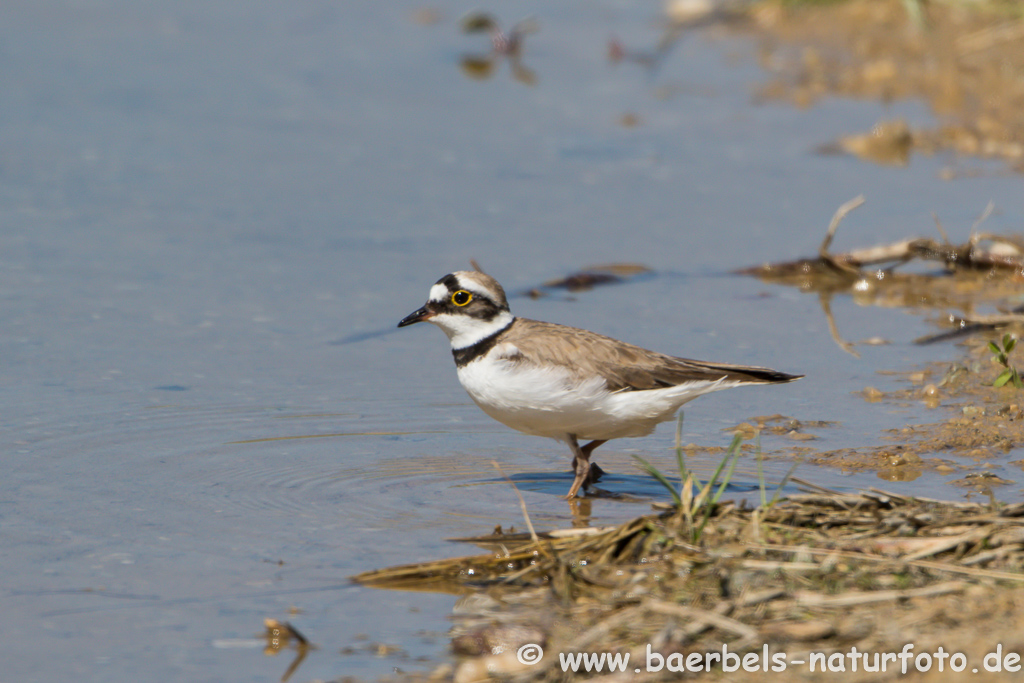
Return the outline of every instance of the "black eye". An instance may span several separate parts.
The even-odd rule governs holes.
[[[465,290],[458,290],[452,294],[451,301],[457,306],[466,306],[472,299],[472,294]]]

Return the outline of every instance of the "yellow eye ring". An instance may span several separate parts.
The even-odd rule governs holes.
[[[451,299],[453,304],[460,307],[468,305],[472,300],[472,294],[465,290],[458,290],[452,294]]]

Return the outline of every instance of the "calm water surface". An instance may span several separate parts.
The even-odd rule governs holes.
[[[635,3],[495,2],[487,7],[507,23],[533,15],[542,26],[522,55],[538,82],[526,86],[501,62],[489,80],[469,79],[458,67],[464,53],[487,52],[486,38],[460,34],[457,21],[471,6],[439,2],[434,23],[413,21],[418,3],[348,0],[168,2],[8,2],[0,32],[0,212],[0,430],[4,475],[0,481],[1,681],[277,681],[290,656],[266,657],[257,638],[265,617],[290,620],[318,646],[292,680],[329,679],[425,668],[446,656],[450,596],[369,592],[345,581],[359,570],[468,552],[444,539],[522,523],[516,498],[491,461],[518,482],[537,526],[569,525],[567,453],[562,445],[511,432],[480,413],[458,385],[444,336],[428,326],[393,330],[398,320],[423,302],[431,282],[475,258],[514,293],[596,262],[645,263],[655,275],[577,295],[512,299],[519,314],[586,327],[673,354],[807,373],[799,384],[721,393],[691,405],[684,440],[726,446],[722,429],[752,416],[776,413],[841,423],[820,433],[819,448],[877,443],[881,430],[929,417],[925,408],[893,410],[852,396],[867,385],[893,389],[899,382],[875,373],[955,357],[954,348],[909,344],[928,329],[918,315],[833,302],[836,319],[848,338],[885,337],[890,346],[864,347],[859,361],[835,347],[815,298],[724,274],[737,267],[813,253],[836,206],[862,191],[870,201],[843,224],[837,248],[930,232],[932,210],[959,239],[989,198],[1002,209],[987,228],[1012,231],[1024,218],[1020,179],[994,175],[951,183],[936,179],[944,159],[916,159],[908,169],[883,169],[811,151],[839,133],[868,128],[884,113],[928,120],[921,108],[832,102],[810,113],[750,104],[757,73],[750,46],[694,33],[655,72],[604,59],[609,35],[639,47],[658,42],[657,14]],[[670,467],[674,430],[667,424],[650,438],[609,443],[597,459],[614,473],[607,487],[646,497],[659,492],[630,465],[630,453]],[[598,500],[591,507],[591,523],[608,523],[647,511],[647,504]],[[876,477],[805,468],[802,477],[843,489],[879,484]],[[935,476],[922,476],[904,490],[948,497],[962,495]],[[775,478],[790,467],[785,459],[768,463]],[[377,642],[399,649],[378,657]]]

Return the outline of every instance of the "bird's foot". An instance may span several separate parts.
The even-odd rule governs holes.
[[[573,500],[577,495],[582,487],[584,497],[592,493],[597,496],[602,497],[614,497],[609,492],[599,489],[594,485],[606,472],[595,463],[586,462],[585,465],[585,473],[581,473],[577,470],[574,481],[569,493],[566,497],[567,500]]]
[[[580,489],[583,488],[584,494],[585,496],[586,494],[588,475],[588,463],[583,462],[581,466],[577,468],[573,483],[566,497],[567,500],[571,500],[575,498]]]

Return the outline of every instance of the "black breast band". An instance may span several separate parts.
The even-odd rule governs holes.
[[[514,320],[509,324],[469,346],[457,349],[453,349],[452,353],[457,367],[461,368],[488,353],[498,342],[500,336],[513,324]]]

